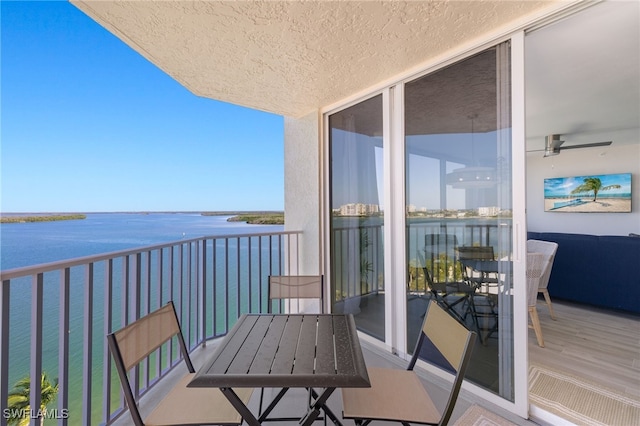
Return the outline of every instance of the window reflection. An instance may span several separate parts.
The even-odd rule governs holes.
[[[333,312],[354,314],[357,329],[384,341],[385,318],[384,313],[383,225],[383,154],[382,131],[382,95],[378,96],[329,116],[330,138],[331,238],[331,276]]]
[[[479,334],[482,345],[477,345],[467,377],[478,384],[508,399],[513,399],[511,313],[511,289],[510,264],[495,261],[511,257],[511,229],[510,166],[511,150],[509,113],[511,99],[500,89],[509,83],[499,79],[508,77],[508,45],[501,45],[409,83],[405,87],[405,148],[407,247],[407,343],[415,342],[428,301],[434,298],[449,309],[450,313]],[[486,267],[488,261],[501,269],[494,272],[479,271],[480,265]]]

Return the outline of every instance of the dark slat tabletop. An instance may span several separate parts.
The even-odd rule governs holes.
[[[249,314],[242,316],[208,361],[198,372],[189,386],[196,387],[369,387],[370,383],[352,315],[336,314]]]
[[[512,262],[504,260],[489,260],[467,259],[463,259],[465,260],[460,260],[463,264],[470,267],[475,270],[480,272],[491,273],[506,273],[512,269]]]

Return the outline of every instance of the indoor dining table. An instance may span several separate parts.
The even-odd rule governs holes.
[[[255,416],[232,389],[241,387],[286,389],[296,387],[309,389],[313,396],[306,413],[300,420],[300,425],[310,426],[323,410],[337,425],[341,423],[326,405],[327,400],[334,390],[341,387],[371,387],[358,337],[353,316],[349,314],[244,314],[187,386],[194,387],[218,387],[250,426],[256,426],[268,421],[267,416],[280,399],[282,392],[259,417]]]

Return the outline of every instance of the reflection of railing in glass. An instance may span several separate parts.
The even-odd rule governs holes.
[[[332,242],[333,248],[332,277],[335,299],[337,301],[373,293],[378,293],[384,289],[383,280],[384,270],[382,236],[383,224],[361,226],[333,228],[333,235]]]
[[[360,242],[360,267],[359,271],[360,277],[360,294],[369,294],[371,291],[373,286],[370,280],[370,275],[373,271],[373,263],[369,254],[369,248],[373,245],[369,238],[368,229],[360,229],[359,244]]]
[[[473,223],[467,221],[424,223],[412,223],[407,226],[407,272],[408,292],[422,294],[429,291],[421,270],[423,261],[435,282],[454,282],[462,280],[461,270],[456,259],[455,246],[444,244],[441,249],[425,257],[425,238],[429,235],[454,235],[458,246],[494,246],[497,259],[511,254],[511,224],[507,223],[507,230],[501,224],[504,220],[489,223]],[[338,301],[353,297],[384,291],[383,279],[384,263],[382,239],[383,224],[348,227],[333,227],[333,246],[332,279],[335,300]],[[417,255],[420,249],[424,261]],[[505,237],[501,237],[498,233],[504,233]]]

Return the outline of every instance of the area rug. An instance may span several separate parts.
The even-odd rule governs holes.
[[[471,405],[465,412],[454,424],[454,426],[516,426],[515,424],[505,419],[500,416],[485,409],[477,405]]]
[[[630,395],[624,395],[602,387],[602,385],[595,383],[544,367],[532,365],[529,371],[529,392],[530,403],[570,421],[578,425],[593,426],[608,425],[622,426],[629,425],[640,425],[640,400]]]

